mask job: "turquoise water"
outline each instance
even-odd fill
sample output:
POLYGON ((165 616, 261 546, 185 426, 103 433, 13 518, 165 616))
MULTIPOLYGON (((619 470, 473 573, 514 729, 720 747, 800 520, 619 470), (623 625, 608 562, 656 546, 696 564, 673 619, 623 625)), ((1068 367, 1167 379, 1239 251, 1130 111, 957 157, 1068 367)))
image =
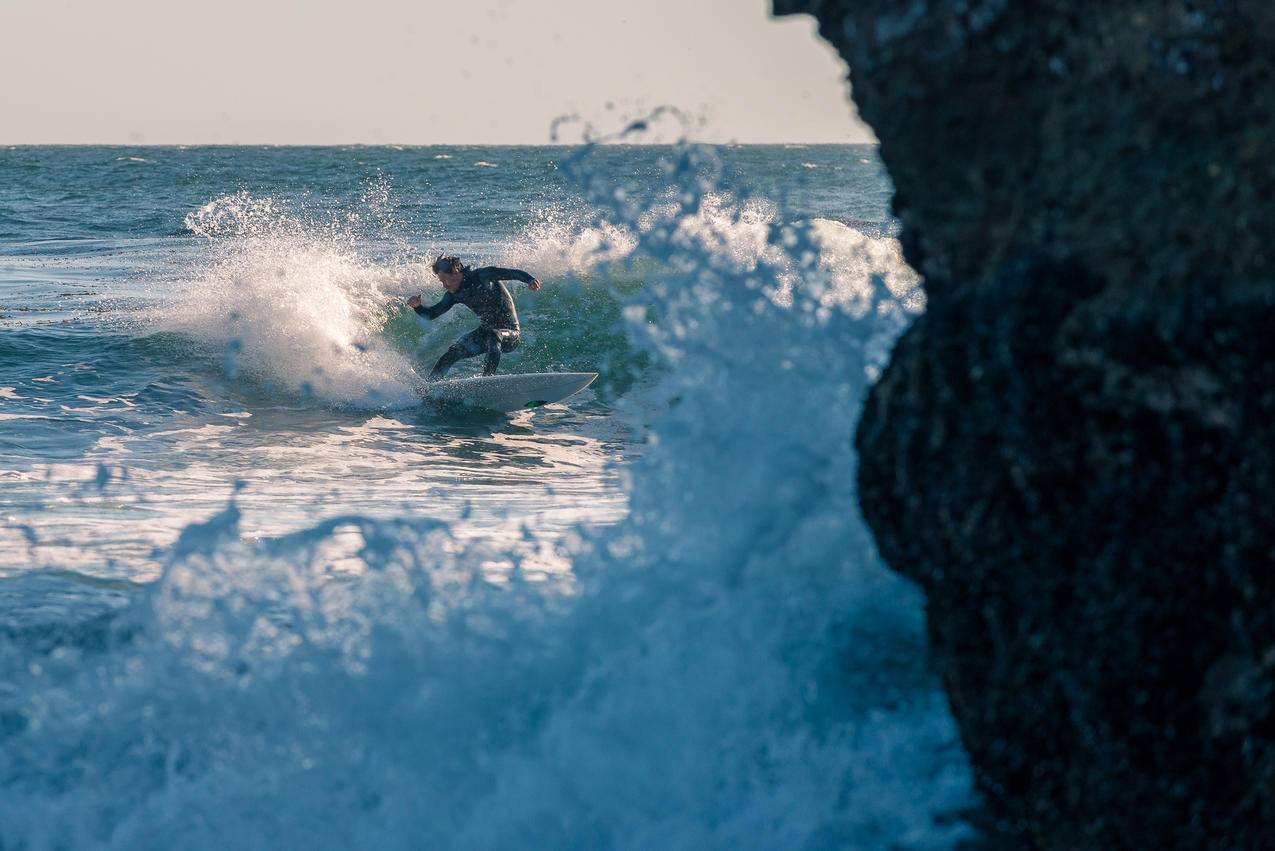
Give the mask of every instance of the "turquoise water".
POLYGON ((575 148, 11 148, 0 153, 0 848, 273 847, 949 847, 963 835, 971 785, 939 690, 925 671, 919 597, 880 566, 855 508, 850 432, 864 390, 892 338, 924 303, 892 237, 888 180, 869 146, 654 147, 625 145, 575 148), (440 252, 531 271, 546 284, 538 294, 516 289, 525 344, 502 361, 502 371, 598 370, 598 384, 568 404, 507 416, 421 406, 421 378, 438 354, 475 323, 459 309, 430 325, 401 306, 410 294, 439 295, 427 263, 440 252))

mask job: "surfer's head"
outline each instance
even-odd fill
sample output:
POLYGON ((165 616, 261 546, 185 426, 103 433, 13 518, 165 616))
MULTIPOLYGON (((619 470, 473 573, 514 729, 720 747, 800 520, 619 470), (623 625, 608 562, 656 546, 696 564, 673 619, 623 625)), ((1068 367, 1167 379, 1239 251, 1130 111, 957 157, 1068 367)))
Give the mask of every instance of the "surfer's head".
POLYGON ((458 257, 440 255, 432 265, 432 270, 443 284, 446 290, 453 293, 459 290, 463 276, 465 267, 458 257))

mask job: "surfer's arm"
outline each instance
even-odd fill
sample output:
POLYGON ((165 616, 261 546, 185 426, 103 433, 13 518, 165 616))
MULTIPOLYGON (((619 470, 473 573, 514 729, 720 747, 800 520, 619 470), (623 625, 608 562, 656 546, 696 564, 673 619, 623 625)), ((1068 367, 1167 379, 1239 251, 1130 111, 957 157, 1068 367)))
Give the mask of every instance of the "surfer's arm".
POLYGON ((412 306, 415 312, 420 315, 432 320, 437 318, 448 311, 455 304, 455 300, 452 293, 446 291, 441 300, 434 305, 427 307, 419 303, 412 306))
POLYGON ((538 290, 541 285, 538 279, 523 270, 494 267, 485 267, 477 271, 484 281, 497 281, 514 280, 529 284, 532 290, 538 290))

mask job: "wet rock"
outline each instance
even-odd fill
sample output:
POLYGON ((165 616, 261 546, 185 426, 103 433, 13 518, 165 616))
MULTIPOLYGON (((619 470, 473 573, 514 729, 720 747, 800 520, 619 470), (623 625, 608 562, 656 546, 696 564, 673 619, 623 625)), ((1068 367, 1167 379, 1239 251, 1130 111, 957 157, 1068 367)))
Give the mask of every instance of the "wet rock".
POLYGON ((1042 848, 1275 848, 1275 371, 1275 247, 1275 11, 1259 2, 1010 3, 994 0, 776 0, 776 12, 811 12, 851 66, 854 99, 877 135, 893 180, 906 257, 926 278, 928 312, 900 340, 859 424, 861 505, 888 562, 927 591, 931 649, 991 813, 1025 845, 1042 848))

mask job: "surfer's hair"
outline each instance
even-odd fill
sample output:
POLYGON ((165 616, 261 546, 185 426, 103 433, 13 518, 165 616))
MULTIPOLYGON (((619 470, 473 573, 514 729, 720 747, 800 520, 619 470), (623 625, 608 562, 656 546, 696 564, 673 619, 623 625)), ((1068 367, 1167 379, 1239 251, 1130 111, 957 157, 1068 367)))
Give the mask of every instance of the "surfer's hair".
POLYGON ((448 272, 463 272, 465 268, 461 260, 455 256, 448 256, 441 255, 432 263, 432 269, 435 273, 447 271, 448 272))

